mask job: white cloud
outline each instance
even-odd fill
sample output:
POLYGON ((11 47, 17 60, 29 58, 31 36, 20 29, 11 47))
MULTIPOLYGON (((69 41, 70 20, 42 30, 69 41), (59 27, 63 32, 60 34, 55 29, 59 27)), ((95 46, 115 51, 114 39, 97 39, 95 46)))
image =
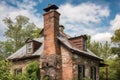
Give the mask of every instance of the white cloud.
MULTIPOLYGON (((108 32, 98 33, 92 36, 92 40, 103 42, 101 41, 111 41, 111 38, 114 33, 115 30, 120 28, 120 14, 116 14, 115 18, 114 19, 110 21, 110 27, 105 27, 109 29, 106 29, 107 31, 108 32)), ((104 30, 104 29, 103 28, 103 30, 104 30)))
POLYGON ((62 15, 61 14, 61 19, 62 19, 61 23, 72 23, 72 24, 76 23, 88 25, 92 23, 100 23, 102 18, 107 17, 108 17, 110 12, 108 8, 109 7, 104 7, 104 9, 101 5, 97 5, 93 3, 83 3, 76 6, 72 5, 67 3, 68 4, 61 5, 59 10, 62 15))
POLYGON ((37 15, 39 14, 35 14, 36 10, 35 8, 34 10, 34 6, 35 6, 38 4, 36 3, 35 2, 31 0, 32 1, 27 0, 23 0, 25 1, 21 3, 18 1, 17 1, 13 4, 16 4, 17 7, 9 6, 11 5, 6 4, 6 2, 2 1, 0 4, 0 31, 2 31, 2 33, 0 33, 1 34, 3 35, 3 33, 5 30, 6 26, 3 22, 2 20, 6 17, 11 17, 9 18, 16 19, 14 18, 18 15, 23 15, 29 18, 30 18, 30 22, 34 22, 38 27, 42 27, 43 25, 42 15, 41 14, 37 15))
POLYGON ((112 41, 110 39, 112 35, 110 32, 107 32, 103 33, 98 33, 93 36, 92 35, 92 40, 95 41, 101 41, 99 42, 110 41, 108 42, 112 41))
POLYGON ((104 7, 101 5, 96 5, 95 3, 91 3, 87 2, 88 3, 84 3, 77 5, 73 5, 68 3, 66 4, 61 5, 59 11, 61 14, 61 24, 63 24, 64 25, 66 29, 66 33, 70 34, 72 36, 77 36, 83 34, 88 34, 94 37, 93 38, 93 39, 99 41, 111 40, 110 39, 111 34, 110 33, 104 32, 105 30, 104 29, 103 27, 98 27, 100 23, 101 24, 103 19, 108 17, 110 15, 110 11, 108 7, 109 6, 104 6, 104 7), (105 33, 100 33, 101 30, 104 30, 103 32, 105 33))
MULTIPOLYGON (((94 40, 100 40, 100 42, 103 38, 103 40, 107 40, 109 39, 105 39, 107 38, 112 34, 105 32, 107 33, 100 33, 99 31, 101 28, 96 27, 96 24, 100 24, 102 19, 108 17, 110 12, 107 6, 104 6, 104 9, 102 5, 97 5, 93 3, 81 3, 83 4, 75 5, 77 6, 70 4, 64 4, 60 6, 59 11, 61 14, 61 25, 62 23, 65 27, 65 31, 72 36, 77 36, 81 34, 87 34, 92 35, 94 40), (102 37, 102 35, 106 35, 106 38, 104 37, 102 37), (100 39, 96 36, 101 36, 100 39)), ((13 19, 18 15, 23 15, 30 18, 31 22, 33 22, 38 26, 43 26, 43 24, 42 15, 40 14, 36 14, 37 9, 36 9, 33 7, 37 5, 37 3, 31 0, 30 1, 28 0, 24 0, 24 2, 23 3, 19 3, 21 2, 14 0, 16 1, 12 4, 16 4, 17 6, 18 7, 13 7, 6 4, 4 3, 6 2, 0 3, 0 31, 3 31, 2 34, 4 31, 6 26, 3 24, 2 19, 5 17, 11 17, 13 19)), ((39 0, 41 1, 43 0, 39 0)), ((0 39, 1 41, 1 37, 0 39)))
POLYGON ((114 19, 110 22, 111 28, 110 29, 114 31, 119 28, 120 28, 120 14, 118 14, 114 17, 116 18, 114 19))
POLYGON ((74 25, 70 24, 65 24, 65 32, 73 37, 76 36, 78 36, 82 34, 87 34, 91 35, 95 34, 97 30, 95 29, 93 30, 92 28, 88 28, 83 25, 75 24, 74 25))
POLYGON ((16 2, 19 9, 29 10, 33 10, 31 11, 34 12, 37 10, 33 8, 35 7, 34 6, 38 5, 37 4, 35 1, 31 0, 23 0, 23 2, 22 3, 18 1, 16 2))

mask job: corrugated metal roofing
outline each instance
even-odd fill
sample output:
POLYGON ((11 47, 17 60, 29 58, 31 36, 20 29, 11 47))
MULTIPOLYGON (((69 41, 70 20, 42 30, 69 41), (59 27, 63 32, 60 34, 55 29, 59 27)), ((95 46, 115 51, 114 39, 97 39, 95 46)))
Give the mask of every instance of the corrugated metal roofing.
POLYGON ((69 41, 65 38, 61 37, 58 37, 59 40, 65 45, 71 49, 72 49, 79 52, 89 56, 91 56, 100 60, 103 60, 101 59, 93 53, 88 49, 86 50, 88 51, 83 51, 79 49, 78 49, 71 45, 69 41))
POLYGON ((70 36, 66 34, 65 33, 60 31, 60 35, 61 37, 70 38, 70 36))
POLYGON ((9 55, 8 59, 19 59, 25 57, 32 56, 41 55, 43 53, 43 49, 44 43, 43 45, 44 38, 42 37, 40 38, 38 38, 32 39, 38 42, 41 42, 42 43, 41 47, 32 54, 27 54, 26 51, 26 45, 25 45, 14 53, 10 56, 9 55))
POLYGON ((41 43, 44 41, 44 37, 42 37, 38 38, 32 39, 38 42, 42 42, 41 43))
MULTIPOLYGON (((33 54, 29 55, 26 53, 26 45, 25 45, 20 49, 10 56, 9 55, 8 59, 17 59, 15 58, 19 59, 27 56, 39 56, 43 53, 44 47, 44 37, 40 37, 42 38, 36 38, 32 40, 36 41, 42 43, 42 44, 39 49, 34 52, 33 54)), ((87 48, 87 51, 83 51, 79 49, 78 49, 71 45, 72 44, 68 41, 68 37, 62 36, 56 38, 58 39, 65 45, 69 48, 78 52, 79 53, 89 56, 96 58, 100 60, 103 60, 101 59, 89 50, 87 48)))
POLYGON ((18 50, 10 56, 9 55, 8 59, 21 58, 24 56, 25 56, 26 52, 26 45, 23 46, 23 47, 18 50))

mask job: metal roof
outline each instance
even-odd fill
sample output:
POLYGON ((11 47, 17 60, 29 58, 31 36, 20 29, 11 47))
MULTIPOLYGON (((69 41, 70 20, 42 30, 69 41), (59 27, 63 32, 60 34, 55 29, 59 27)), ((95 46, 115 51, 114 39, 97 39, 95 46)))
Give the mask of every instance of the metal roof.
MULTIPOLYGON (((25 45, 14 53, 10 56, 9 55, 8 59, 19 59, 24 57, 33 56, 41 56, 39 55, 43 54, 44 46, 44 37, 40 37, 42 38, 36 38, 32 40, 42 43, 43 44, 39 47, 41 48, 37 48, 39 49, 37 50, 32 54, 28 55, 26 52, 26 45, 25 45)), ((101 59, 88 49, 86 50, 88 51, 84 51, 77 48, 73 46, 72 45, 69 41, 67 36, 66 38, 65 35, 61 34, 64 36, 61 36, 57 37, 58 41, 59 39, 61 43, 62 43, 70 49, 76 51, 77 51, 78 54, 87 56, 98 59, 99 60, 103 60, 101 59)))
POLYGON ((34 40, 41 43, 44 41, 44 37, 39 37, 41 38, 36 38, 32 39, 34 40))
POLYGON ((67 38, 59 37, 57 38, 65 45, 69 48, 78 52, 79 53, 83 54, 84 55, 90 56, 100 60, 103 60, 97 56, 92 52, 88 49, 86 50, 88 51, 84 51, 77 48, 71 45, 67 38))
POLYGON ((42 36, 41 38, 37 38, 33 39, 35 41, 43 43, 42 44, 40 48, 37 49, 39 50, 37 50, 32 54, 27 54, 26 51, 26 44, 21 48, 14 53, 10 56, 9 55, 8 59, 18 59, 30 56, 34 56, 41 55, 43 52, 43 46, 44 46, 43 42, 44 38, 42 36))
POLYGON ((26 45, 23 46, 23 47, 18 50, 10 56, 9 55, 8 59, 21 58, 24 56, 25 56, 26 52, 26 45))

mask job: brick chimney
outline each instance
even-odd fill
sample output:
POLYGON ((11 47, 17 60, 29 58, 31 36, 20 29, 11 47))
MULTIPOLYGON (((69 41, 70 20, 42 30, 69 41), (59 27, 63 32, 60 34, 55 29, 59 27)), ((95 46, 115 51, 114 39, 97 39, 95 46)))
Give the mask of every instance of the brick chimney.
POLYGON ((41 80, 43 80, 43 79, 45 76, 49 76, 50 80, 61 80, 62 75, 61 72, 62 71, 61 66, 61 59, 60 48, 59 43, 57 39, 57 36, 59 36, 59 19, 60 13, 56 11, 59 8, 55 5, 48 5, 48 7, 44 9, 45 12, 43 16, 44 16, 44 51, 42 63, 42 77, 41 75, 42 79, 41 80))
POLYGON ((59 34, 59 19, 60 13, 59 13, 55 10, 59 8, 55 5, 49 5, 48 7, 43 10, 45 11, 44 18, 44 39, 45 37, 44 42, 45 47, 43 48, 45 48, 44 53, 45 54, 57 54, 55 53, 59 50, 55 47, 57 47, 57 37, 59 34))

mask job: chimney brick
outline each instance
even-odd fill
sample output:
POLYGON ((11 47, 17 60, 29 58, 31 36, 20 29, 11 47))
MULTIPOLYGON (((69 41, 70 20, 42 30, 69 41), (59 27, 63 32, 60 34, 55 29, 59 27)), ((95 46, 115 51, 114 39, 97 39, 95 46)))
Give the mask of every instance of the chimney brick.
POLYGON ((60 15, 57 11, 53 10, 52 11, 46 12, 44 15, 44 46, 45 44, 44 49, 44 54, 53 54, 60 53, 58 52, 59 50, 57 48, 58 44, 57 40, 57 36, 59 36, 59 17, 60 15))
POLYGON ((44 76, 48 75, 50 78, 50 80, 61 80, 62 78, 62 65, 61 67, 62 63, 61 65, 62 61, 61 63, 60 45, 57 39, 57 36, 59 36, 59 19, 60 13, 59 13, 56 11, 57 7, 58 6, 53 5, 49 5, 51 6, 47 6, 49 7, 44 9, 45 10, 45 14, 43 15, 44 17, 44 51, 42 63, 43 64, 42 66, 43 70, 41 74, 42 74, 41 78, 43 78, 40 80, 43 80, 44 76))

